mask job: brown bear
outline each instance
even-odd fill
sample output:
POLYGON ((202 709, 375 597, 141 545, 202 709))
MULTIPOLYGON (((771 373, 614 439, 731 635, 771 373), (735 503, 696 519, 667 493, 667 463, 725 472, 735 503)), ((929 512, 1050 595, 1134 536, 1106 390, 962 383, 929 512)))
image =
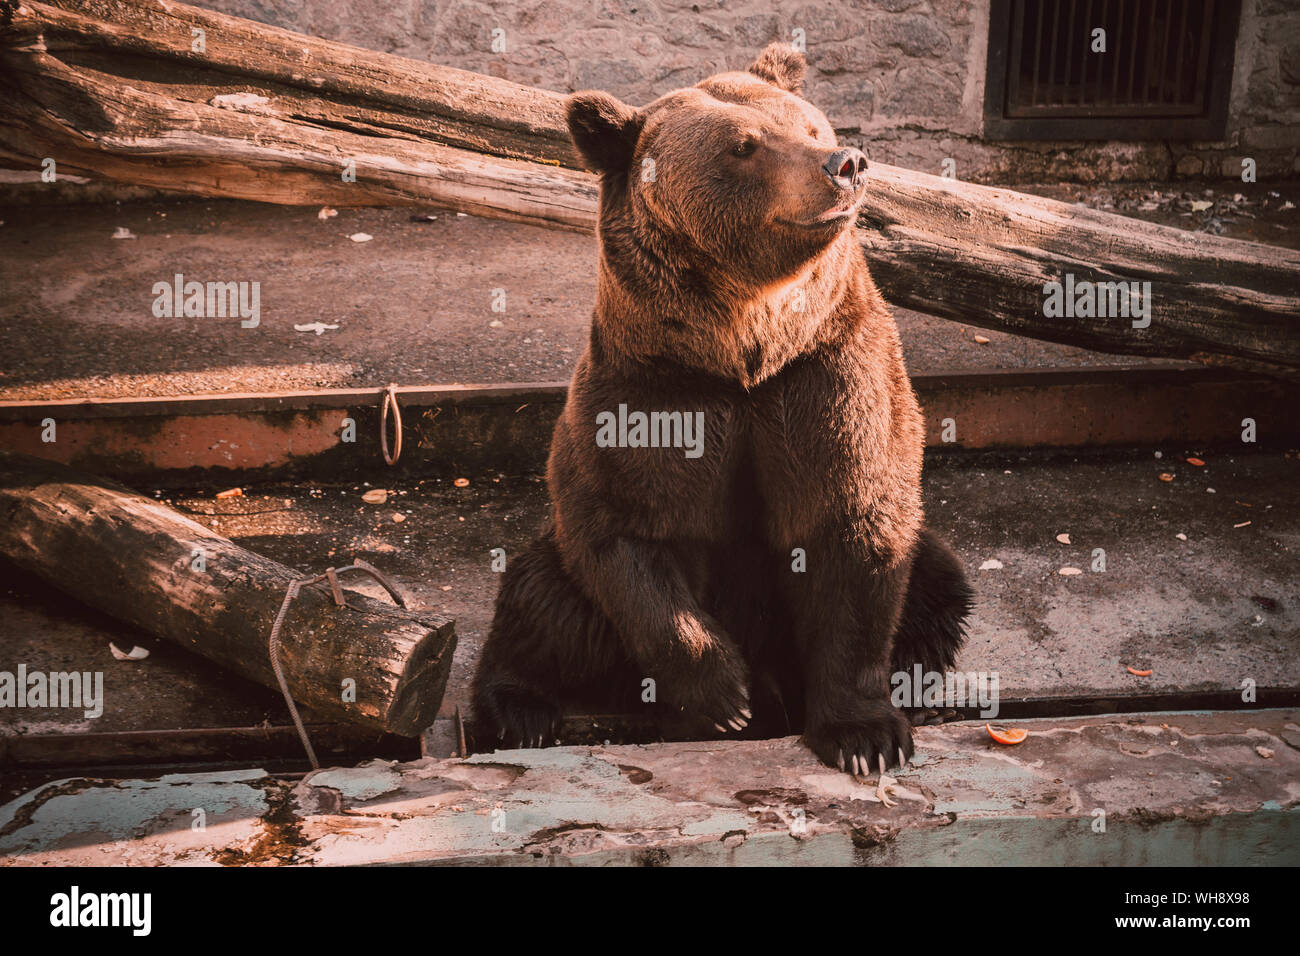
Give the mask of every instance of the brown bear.
POLYGON ((534 746, 554 740, 562 714, 571 707, 631 709, 652 700, 660 712, 692 715, 721 731, 801 732, 818 757, 834 766, 864 774, 904 760, 912 753, 911 722, 889 699, 891 672, 951 669, 972 596, 954 554, 923 528, 920 485, 924 439, 921 415, 904 366, 896 327, 870 276, 852 227, 865 187, 866 159, 858 149, 839 147, 826 117, 799 95, 806 66, 802 53, 772 44, 747 71, 722 73, 636 110, 601 92, 581 92, 568 99, 568 123, 576 148, 600 178, 598 291, 590 335, 553 437, 548 469, 554 527, 507 566, 473 689, 476 719, 510 745, 534 746))

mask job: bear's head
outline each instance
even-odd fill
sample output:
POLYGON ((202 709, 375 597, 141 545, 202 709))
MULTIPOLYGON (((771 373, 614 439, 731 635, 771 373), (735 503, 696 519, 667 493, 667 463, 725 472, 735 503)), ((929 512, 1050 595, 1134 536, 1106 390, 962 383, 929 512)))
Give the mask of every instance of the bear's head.
POLYGON ((797 275, 848 233, 864 191, 866 157, 857 149, 840 147, 824 114, 800 96, 806 65, 803 55, 787 45, 773 44, 745 71, 718 74, 693 87, 666 94, 641 110, 600 91, 574 93, 567 105, 568 124, 575 145, 589 167, 602 176, 600 231, 603 245, 618 245, 621 262, 637 251, 638 265, 706 278, 720 272, 752 288, 778 284, 797 275))

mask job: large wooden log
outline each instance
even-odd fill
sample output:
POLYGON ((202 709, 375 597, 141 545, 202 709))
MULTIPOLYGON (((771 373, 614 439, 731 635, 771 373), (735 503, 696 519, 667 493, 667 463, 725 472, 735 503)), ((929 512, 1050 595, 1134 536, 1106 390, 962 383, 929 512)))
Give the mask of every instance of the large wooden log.
POLYGON ((173 2, 63 0, 58 5, 24 4, 0 33, 0 166, 35 169, 52 157, 60 172, 208 195, 290 204, 381 205, 432 202, 472 214, 591 231, 598 188, 590 175, 580 171, 562 119, 564 97, 485 76, 329 42, 173 2), (195 30, 202 32, 203 52, 194 52, 195 30))
MULTIPOLYGON (((254 681, 279 690, 268 652, 268 636, 291 581, 307 576, 235 544, 194 521, 115 483, 100 480, 44 459, 0 451, 0 554, 88 605, 195 652, 254 681), (196 569, 196 552, 203 553, 201 569, 196 569)), ((288 612, 279 635, 279 655, 293 700, 322 715, 405 736, 415 736, 434 721, 447 680, 456 639, 452 623, 428 612, 409 611, 345 589, 347 608, 336 608, 327 587, 304 586, 288 612), (355 681, 355 702, 344 702, 343 686, 346 680, 355 681)))
MULTIPOLYGON (((202 194, 296 204, 364 205, 427 202, 486 216, 585 230, 594 229, 597 189, 567 142, 560 94, 321 40, 176 3, 147 0, 59 0, 53 5, 26 2, 0 36, 0 164, 35 169, 48 156, 68 172, 202 194), (357 181, 343 181, 344 164, 353 163, 357 181), (195 29, 203 31, 204 52, 193 50, 195 29)), ((894 303, 972 324, 1109 352, 1300 368, 1300 252, 1164 227, 1036 197, 874 164, 858 232, 883 293, 894 303), (1126 317, 1044 316, 1044 285, 1069 275, 1077 282, 1151 281, 1151 323, 1138 329, 1126 317)))

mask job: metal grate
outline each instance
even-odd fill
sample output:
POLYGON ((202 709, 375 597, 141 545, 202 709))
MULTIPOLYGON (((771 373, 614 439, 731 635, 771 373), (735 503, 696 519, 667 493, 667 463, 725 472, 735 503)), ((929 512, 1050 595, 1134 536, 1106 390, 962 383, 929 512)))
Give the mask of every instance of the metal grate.
POLYGON ((1224 132, 1240 0, 993 0, 990 24, 988 76, 986 86, 986 134, 1003 138, 1218 139, 1224 132), (1094 30, 1104 30, 1105 51, 1094 51, 1094 30))

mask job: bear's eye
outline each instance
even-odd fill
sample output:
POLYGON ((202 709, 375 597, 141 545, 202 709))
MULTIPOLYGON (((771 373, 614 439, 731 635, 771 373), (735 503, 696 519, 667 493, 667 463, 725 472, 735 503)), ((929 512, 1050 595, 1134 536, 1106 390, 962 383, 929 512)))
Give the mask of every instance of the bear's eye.
POLYGON ((757 147, 757 141, 751 138, 748 138, 736 144, 731 151, 733 156, 742 157, 746 157, 752 155, 755 151, 757 147))

